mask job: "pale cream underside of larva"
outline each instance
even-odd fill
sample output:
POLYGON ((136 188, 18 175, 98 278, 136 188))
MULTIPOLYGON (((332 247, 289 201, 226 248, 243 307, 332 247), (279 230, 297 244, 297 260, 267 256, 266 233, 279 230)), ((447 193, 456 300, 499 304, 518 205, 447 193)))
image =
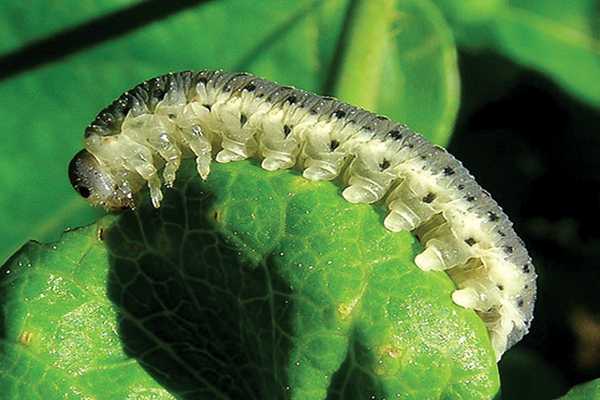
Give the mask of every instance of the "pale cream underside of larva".
MULTIPOLYGON (((510 246, 511 251, 522 252, 508 256, 502 232, 493 221, 471 212, 473 207, 456 188, 456 180, 430 171, 421 149, 403 146, 402 140, 375 138, 358 123, 349 123, 349 118, 331 118, 285 102, 274 104, 256 96, 252 91, 227 92, 203 83, 197 83, 194 96, 175 91, 168 92, 151 113, 143 109, 132 109, 124 119, 120 134, 109 136, 89 135, 84 146, 109 168, 124 168, 138 173, 148 184, 153 204, 158 207, 162 198, 158 169, 164 164, 163 179, 167 188, 172 185, 182 157, 196 156, 198 173, 204 180, 209 175, 211 161, 216 152, 216 161, 221 163, 254 158, 261 159, 263 168, 269 171, 294 167, 300 168, 308 180, 331 180, 341 175, 347 186, 343 191, 344 198, 353 203, 371 203, 382 201, 390 211, 383 224, 391 231, 407 230, 416 232, 426 249, 414 261, 423 270, 446 270, 458 287, 452 296, 454 303, 477 311, 486 325, 494 349, 498 358, 527 332, 531 318, 535 289, 535 273, 524 270, 523 263, 531 264, 523 245, 510 246), (382 160, 390 165, 382 168, 382 160), (435 198, 427 199, 434 192, 435 198)), ((424 151, 438 151, 424 140, 424 151)), ((457 161, 456 168, 463 168, 457 161)))

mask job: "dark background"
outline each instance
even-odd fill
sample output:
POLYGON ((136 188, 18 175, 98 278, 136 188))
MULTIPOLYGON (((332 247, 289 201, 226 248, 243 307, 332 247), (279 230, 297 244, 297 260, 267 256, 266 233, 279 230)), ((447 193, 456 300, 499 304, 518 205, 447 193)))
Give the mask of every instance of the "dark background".
MULTIPOLYGON (((543 357, 533 368, 548 368, 556 373, 556 390, 598 377, 600 373, 600 245, 598 227, 600 164, 600 111, 569 95, 552 81, 533 71, 524 69, 495 54, 473 54, 461 52, 459 58, 462 86, 461 110, 449 149, 471 172, 482 186, 488 190, 511 218, 516 230, 528 247, 538 273, 538 298, 531 332, 517 348, 524 351, 531 349, 543 357)), ((507 360, 501 364, 501 372, 508 374, 503 366, 511 362, 507 360)))

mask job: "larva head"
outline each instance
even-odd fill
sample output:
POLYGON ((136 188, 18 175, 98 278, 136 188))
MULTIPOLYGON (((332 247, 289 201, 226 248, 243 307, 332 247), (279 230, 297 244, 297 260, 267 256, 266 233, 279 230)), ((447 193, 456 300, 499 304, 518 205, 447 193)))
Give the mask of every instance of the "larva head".
POLYGON ((71 161, 68 170, 70 182, 76 191, 84 198, 93 205, 100 205, 109 210, 119 210, 129 208, 133 208, 133 196, 125 174, 118 176, 112 173, 91 153, 85 149, 77 153, 71 161))

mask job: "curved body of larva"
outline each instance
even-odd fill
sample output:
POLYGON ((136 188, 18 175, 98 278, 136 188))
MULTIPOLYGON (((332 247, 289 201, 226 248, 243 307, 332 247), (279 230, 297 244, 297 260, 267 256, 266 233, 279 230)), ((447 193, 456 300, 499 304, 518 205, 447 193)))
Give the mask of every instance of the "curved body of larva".
POLYGON ((339 177, 347 186, 343 191, 344 199, 354 203, 384 203, 390 211, 383 223, 391 231, 409 230, 414 233, 425 247, 425 251, 416 257, 415 263, 423 270, 445 270, 459 288, 452 295, 454 303, 476 310, 486 325, 497 357, 526 334, 532 319, 536 288, 534 268, 523 244, 515 233, 507 216, 458 161, 443 149, 434 145, 405 126, 334 99, 311 94, 245 74, 234 74, 221 71, 186 72, 164 75, 146 82, 125 93, 97 116, 85 131, 85 148, 70 164, 70 176, 75 189, 92 203, 115 209, 133 207, 133 195, 147 181, 154 206, 158 208, 162 198, 161 181, 157 171, 164 166, 163 179, 167 188, 172 185, 182 157, 195 157, 199 176, 207 178, 213 156, 218 163, 254 158, 261 159, 263 169, 274 170, 295 167, 303 171, 304 178, 315 180, 331 180, 339 177))

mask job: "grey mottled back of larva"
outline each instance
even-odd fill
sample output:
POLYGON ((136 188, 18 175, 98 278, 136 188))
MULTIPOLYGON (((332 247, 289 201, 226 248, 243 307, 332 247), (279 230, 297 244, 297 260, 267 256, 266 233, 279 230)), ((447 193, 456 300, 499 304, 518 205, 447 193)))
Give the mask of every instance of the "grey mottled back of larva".
POLYGON ((160 157, 155 147, 146 154, 165 162, 173 177, 165 177, 165 185, 170 186, 178 165, 178 160, 161 160, 174 147, 189 148, 197 157, 199 174, 205 178, 214 152, 218 151, 216 161, 225 162, 252 157, 263 159, 262 167, 269 170, 294 167, 301 169, 308 179, 334 179, 340 177, 348 187, 342 193, 351 202, 384 203, 390 211, 383 224, 392 231, 411 230, 427 249, 414 260, 424 270, 445 270, 459 288, 452 296, 456 304, 475 309, 485 323, 498 358, 527 332, 532 319, 535 296, 535 272, 523 243, 515 233, 507 216, 458 161, 447 152, 406 127, 389 119, 339 101, 283 86, 246 74, 234 74, 221 71, 187 71, 151 79, 125 93, 99 114, 86 130, 86 148, 110 169, 121 168, 139 172, 148 183, 156 207, 162 197, 159 182, 152 169, 124 162, 113 164, 107 154, 115 153, 123 159, 145 144, 136 142, 138 136, 151 137, 152 131, 141 131, 154 126, 172 131, 172 137, 160 157), (120 135, 131 137, 129 141, 107 140, 120 135), (103 153, 104 142, 110 142, 114 149, 103 153))

